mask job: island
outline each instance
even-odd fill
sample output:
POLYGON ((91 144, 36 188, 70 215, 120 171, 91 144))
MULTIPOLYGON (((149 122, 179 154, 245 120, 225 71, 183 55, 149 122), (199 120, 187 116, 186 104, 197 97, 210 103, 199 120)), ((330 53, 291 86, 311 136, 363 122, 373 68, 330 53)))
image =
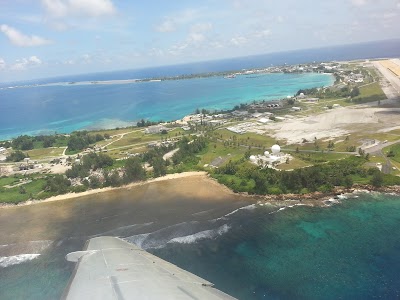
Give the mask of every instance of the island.
MULTIPOLYGON (((336 78, 333 86, 300 90, 294 95, 272 101, 255 101, 238 105, 229 110, 213 111, 201 108, 179 120, 164 122, 141 120, 135 126, 105 130, 77 131, 67 134, 31 136, 25 135, 0 143, 0 202, 3 207, 36 203, 45 200, 57 200, 129 187, 151 181, 171 179, 199 174, 224 185, 233 192, 250 196, 261 196, 264 201, 283 201, 287 199, 328 206, 333 196, 361 189, 395 192, 400 192, 400 79, 398 59, 373 60, 318 63, 219 73, 139 80, 124 80, 118 83, 125 84, 141 81, 177 80, 205 76, 222 76, 228 80, 235 80, 236 76, 253 76, 265 72, 319 72, 330 73, 336 78)), ((116 82, 101 81, 74 84, 111 84, 116 82)))

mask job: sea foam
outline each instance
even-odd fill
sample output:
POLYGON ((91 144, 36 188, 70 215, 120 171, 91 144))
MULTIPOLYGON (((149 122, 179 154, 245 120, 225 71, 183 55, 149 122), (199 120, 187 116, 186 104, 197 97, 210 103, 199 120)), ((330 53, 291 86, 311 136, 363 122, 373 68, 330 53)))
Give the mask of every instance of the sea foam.
POLYGON ((216 229, 212 230, 207 230, 199 232, 194 234, 181 237, 178 237, 170 240, 168 243, 174 243, 189 244, 194 243, 199 240, 206 239, 212 239, 225 233, 228 232, 231 227, 226 224, 225 224, 220 227, 216 229))
POLYGON ((0 257, 0 267, 5 268, 13 265, 17 265, 25 262, 30 261, 39 257, 41 255, 39 254, 22 254, 18 255, 5 257, 0 257))

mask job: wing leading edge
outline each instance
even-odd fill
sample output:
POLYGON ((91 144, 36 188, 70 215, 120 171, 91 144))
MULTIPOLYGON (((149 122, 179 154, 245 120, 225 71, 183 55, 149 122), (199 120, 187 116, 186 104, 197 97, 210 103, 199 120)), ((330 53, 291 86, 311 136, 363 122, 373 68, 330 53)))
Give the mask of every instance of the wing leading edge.
POLYGON ((97 237, 87 241, 85 251, 74 252, 67 255, 66 259, 73 262, 77 262, 74 272, 62 298, 70 300, 79 299, 174 299, 203 299, 212 300, 223 299, 230 300, 234 298, 214 288, 213 284, 199 277, 155 256, 136 246, 115 237, 97 237))

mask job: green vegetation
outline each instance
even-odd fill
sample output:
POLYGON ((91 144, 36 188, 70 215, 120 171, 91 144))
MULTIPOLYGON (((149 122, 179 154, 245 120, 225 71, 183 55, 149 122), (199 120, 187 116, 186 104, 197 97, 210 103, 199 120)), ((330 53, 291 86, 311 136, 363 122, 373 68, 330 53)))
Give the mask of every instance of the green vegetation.
POLYGON ((350 157, 345 159, 331 162, 324 164, 319 164, 306 168, 298 169, 293 171, 281 172, 271 169, 261 169, 256 166, 252 165, 245 159, 235 162, 231 161, 224 166, 216 170, 212 175, 221 183, 226 185, 236 192, 247 192, 251 194, 276 194, 293 193, 300 194, 318 191, 324 193, 332 192, 334 186, 340 186, 351 187, 354 183, 358 183, 358 178, 364 178, 366 182, 378 187, 383 185, 400 184, 400 178, 392 175, 385 175, 375 168, 366 169, 362 166, 367 161, 363 158, 354 157, 350 157))
POLYGON ((33 137, 27 136, 28 135, 23 135, 14 139, 11 144, 13 148, 13 149, 24 150, 29 150, 34 148, 33 137))
POLYGON ((24 158, 28 157, 25 153, 19 150, 13 152, 8 156, 7 156, 6 160, 8 161, 15 162, 19 162, 23 160, 24 160, 24 158))
POLYGON ((387 98, 386 97, 386 96, 382 90, 379 83, 377 82, 371 84, 360 87, 360 94, 352 99, 352 102, 357 103, 363 103, 382 100, 387 98))
POLYGON ((95 135, 91 134, 90 134, 86 131, 78 131, 72 133, 67 144, 68 148, 69 149, 67 150, 72 152, 82 150, 90 145, 100 141, 104 140, 104 135, 99 134, 99 133, 95 135))
POLYGON ((158 122, 154 122, 147 120, 146 122, 143 118, 141 121, 137 122, 137 127, 148 127, 150 126, 159 124, 162 121, 158 122))
POLYGON ((393 160, 400 163, 400 144, 398 144, 396 145, 390 146, 389 151, 387 153, 387 157, 388 157, 393 160))
POLYGON ((194 166, 198 164, 200 158, 195 155, 199 153, 204 149, 205 149, 208 143, 207 139, 203 137, 198 137, 191 141, 185 137, 178 143, 179 150, 173 155, 172 160, 175 165, 182 164, 194 166))
POLYGON ((45 183, 45 180, 40 178, 38 179, 34 179, 30 182, 22 185, 11 188, 6 188, 3 186, 10 184, 18 184, 22 178, 18 177, 9 177, 5 178, 0 178, 0 203, 12 203, 16 204, 31 199, 38 199, 43 190, 43 187, 45 183))
POLYGON ((65 148, 56 148, 50 147, 52 148, 42 148, 34 149, 26 151, 26 153, 32 160, 39 159, 43 159, 56 156, 61 156, 65 148))
POLYGON ((105 168, 113 165, 113 159, 107 155, 100 153, 101 154, 91 153, 86 155, 82 158, 82 163, 77 164, 73 165, 71 169, 67 170, 65 174, 68 178, 84 178, 89 176, 90 171, 105 168))
POLYGON ((53 147, 62 147, 66 146, 68 138, 64 135, 48 135, 32 136, 22 135, 12 140, 11 143, 3 143, 6 148, 11 146, 15 149, 22 150, 28 150, 53 147))
POLYGON ((146 177, 146 172, 141 163, 141 162, 140 158, 134 157, 136 158, 130 158, 126 161, 125 165, 125 169, 124 180, 126 183, 134 181, 140 181, 145 179, 146 177))

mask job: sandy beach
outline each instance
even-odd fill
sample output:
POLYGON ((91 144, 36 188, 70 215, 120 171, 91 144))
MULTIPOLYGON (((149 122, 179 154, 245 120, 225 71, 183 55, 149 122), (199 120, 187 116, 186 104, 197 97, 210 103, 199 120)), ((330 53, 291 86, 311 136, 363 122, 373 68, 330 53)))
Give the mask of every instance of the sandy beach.
MULTIPOLYGON (((133 183, 119 187, 109 187, 94 189, 79 193, 69 193, 55 196, 42 200, 31 200, 17 204, 0 204, 0 208, 6 208, 22 206, 33 205, 42 203, 58 201, 94 195, 101 193, 109 192, 124 189, 129 190, 135 187, 157 182, 195 176, 203 178, 201 179, 207 178, 207 172, 198 172, 194 171, 192 172, 187 172, 171 174, 168 174, 164 176, 143 181, 133 183)), ((209 180, 210 184, 219 184, 212 180, 209 180)), ((231 192, 227 187, 226 189, 227 192, 231 192)))

